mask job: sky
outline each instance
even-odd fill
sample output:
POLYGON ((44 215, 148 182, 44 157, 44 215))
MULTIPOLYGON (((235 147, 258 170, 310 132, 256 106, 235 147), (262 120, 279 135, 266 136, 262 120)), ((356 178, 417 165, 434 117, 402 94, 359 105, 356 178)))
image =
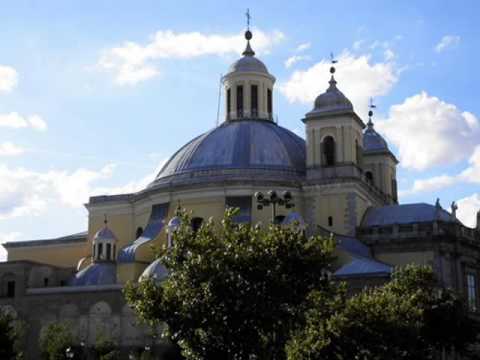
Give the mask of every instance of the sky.
POLYGON ((253 34, 252 47, 275 77, 274 110, 280 124, 304 137, 303 115, 312 108, 314 99, 328 87, 330 53, 335 53, 337 86, 353 103, 357 114, 367 122, 368 100, 372 96, 377 107, 373 118, 376 128, 387 140, 391 149, 400 161, 397 177, 401 203, 424 202, 433 204, 438 196, 443 207, 449 210, 452 200, 458 203, 458 216, 467 226, 474 227, 480 204, 480 105, 477 88, 480 81, 478 67, 480 28, 478 24, 480 9, 478 1, 288 1, 110 1, 26 1, 2 2, 0 13, 0 242, 50 238, 82 231, 87 228, 87 212, 84 206, 90 195, 125 193, 142 189, 151 181, 170 155, 192 138, 216 125, 220 78, 244 50, 245 12, 249 6, 253 34))

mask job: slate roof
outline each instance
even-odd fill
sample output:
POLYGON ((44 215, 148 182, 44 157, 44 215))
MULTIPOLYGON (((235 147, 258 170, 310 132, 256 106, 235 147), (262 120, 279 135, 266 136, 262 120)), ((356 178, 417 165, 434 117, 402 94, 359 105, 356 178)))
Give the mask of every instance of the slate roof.
POLYGON ((424 222, 442 221, 447 222, 459 222, 452 215, 442 208, 438 208, 434 205, 423 203, 413 203, 415 204, 392 205, 380 207, 370 208, 365 213, 361 227, 382 226, 397 224, 408 224, 424 222))
POLYGON ((86 231, 81 232, 56 238, 48 239, 33 240, 19 241, 12 241, 1 244, 6 248, 24 247, 49 245, 64 244, 83 242, 87 241, 88 232, 86 231))
POLYGON ((356 257, 350 262, 344 265, 333 274, 337 277, 343 277, 366 276, 388 276, 392 271, 392 266, 390 266, 381 262, 377 261, 372 258, 360 257, 356 257))
POLYGON ((365 152, 374 151, 382 151, 389 150, 388 145, 384 138, 374 129, 373 125, 370 121, 366 130, 363 135, 363 148, 365 152))
POLYGON ((103 285, 108 285, 116 283, 116 267, 115 263, 109 262, 97 262, 89 265, 74 275, 69 284, 71 286, 103 285))
POLYGON ((292 132, 270 121, 260 120, 241 120, 226 122, 210 131, 199 136, 192 140, 175 153, 162 169, 150 187, 160 180, 185 173, 192 173, 196 171, 234 169, 257 169, 299 174, 305 174, 305 159, 306 153, 304 140, 292 132))
POLYGON ((150 278, 154 280, 155 282, 160 283, 166 279, 169 275, 169 273, 167 269, 160 261, 160 259, 157 259, 149 265, 143 272, 139 279, 140 280, 150 278))
POLYGON ((130 244, 120 250, 117 257, 117 261, 121 263, 127 263, 135 261, 135 253, 138 247, 144 244, 154 240, 159 234, 165 225, 165 219, 168 213, 169 203, 165 203, 161 204, 156 204, 152 206, 152 210, 149 221, 142 235, 130 244))

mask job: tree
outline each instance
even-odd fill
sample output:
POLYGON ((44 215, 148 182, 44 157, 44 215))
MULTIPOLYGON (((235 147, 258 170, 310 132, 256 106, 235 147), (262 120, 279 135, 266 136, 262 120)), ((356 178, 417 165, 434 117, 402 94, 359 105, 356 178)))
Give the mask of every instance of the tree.
POLYGON ((66 349, 72 346, 74 342, 74 338, 70 329, 67 323, 51 323, 42 329, 39 340, 39 343, 42 359, 49 360, 65 360, 66 349))
POLYGON ((411 265, 395 272, 390 282, 381 287, 366 290, 349 298, 345 297, 345 291, 339 291, 334 298, 316 291, 310 295, 310 307, 307 311, 305 327, 294 335, 287 345, 288 359, 307 359, 311 360, 350 359, 368 360, 383 359, 432 359, 442 347, 449 351, 454 348, 457 353, 469 355, 469 345, 473 344, 479 327, 469 317, 465 302, 453 292, 439 287, 433 271, 428 267, 411 265))
POLYGON ((137 284, 129 284, 125 291, 127 300, 141 318, 153 326, 158 326, 161 321, 167 324, 165 334, 181 347, 183 355, 188 359, 285 359, 284 347, 291 333, 301 321, 306 307, 308 294, 314 290, 328 293, 334 285, 326 275, 333 258, 334 241, 316 236, 307 238, 298 227, 286 228, 272 225, 266 228, 237 225, 233 221, 236 210, 227 210, 221 225, 209 220, 196 233, 190 226, 190 215, 182 211, 182 224, 174 235, 174 246, 161 253, 161 261, 169 270, 170 276, 160 287, 151 280, 144 280, 137 284))
POLYGON ((16 355, 15 343, 17 339, 17 336, 13 317, 6 312, 0 309, 0 359, 15 359, 16 355))
POLYGON ((94 350, 97 359, 102 360, 113 360, 118 358, 120 354, 119 353, 117 344, 107 335, 101 332, 97 335, 94 350))

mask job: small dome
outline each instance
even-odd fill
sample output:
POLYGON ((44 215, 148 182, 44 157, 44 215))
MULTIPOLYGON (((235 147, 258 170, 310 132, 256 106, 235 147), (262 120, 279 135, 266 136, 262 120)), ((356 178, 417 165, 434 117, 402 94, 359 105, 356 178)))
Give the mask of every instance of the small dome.
POLYGON ((181 218, 177 216, 173 216, 168 223, 167 227, 167 231, 169 232, 177 230, 181 224, 181 218))
POLYGON ((100 285, 105 285, 116 284, 116 265, 113 263, 105 263, 92 263, 82 270, 76 273, 70 282, 70 286, 77 286, 100 285))
POLYGON ((318 96, 315 100, 314 104, 314 108, 311 112, 316 114, 321 113, 327 113, 343 111, 353 111, 353 106, 351 102, 336 86, 336 82, 332 75, 329 88, 322 94, 318 96))
POLYGON ((106 226, 105 226, 97 232, 94 237, 94 241, 107 240, 112 240, 116 241, 117 239, 113 232, 106 226))
POLYGON ((253 72, 262 73, 266 74, 270 76, 270 75, 265 64, 254 56, 244 56, 238 60, 231 65, 228 75, 233 73, 244 72, 253 72))
POLYGON ((169 273, 167 269, 160 261, 160 259, 158 259, 153 262, 144 270, 142 274, 139 278, 139 282, 140 280, 152 278, 156 283, 160 283, 167 279, 169 275, 169 273))
POLYGON ((376 151, 389 150, 388 145, 384 138, 375 130, 371 121, 369 121, 367 129, 364 133, 363 140, 363 145, 364 151, 376 151))

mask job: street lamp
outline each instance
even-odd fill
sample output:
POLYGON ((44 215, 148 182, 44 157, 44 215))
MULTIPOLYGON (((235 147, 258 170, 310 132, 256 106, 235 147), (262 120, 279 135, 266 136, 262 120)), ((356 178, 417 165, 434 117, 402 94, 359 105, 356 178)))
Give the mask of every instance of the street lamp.
POLYGON ((272 223, 274 223, 276 218, 276 206, 283 206, 287 209, 293 208, 295 205, 292 201, 293 199, 292 194, 288 191, 283 191, 280 197, 275 190, 271 190, 267 192, 266 196, 261 192, 256 192, 254 195, 257 202, 257 209, 261 210, 265 207, 272 205, 272 223))
POLYGON ((65 352, 66 353, 66 357, 69 359, 73 359, 74 357, 74 353, 72 348, 70 347, 68 347, 65 352))

